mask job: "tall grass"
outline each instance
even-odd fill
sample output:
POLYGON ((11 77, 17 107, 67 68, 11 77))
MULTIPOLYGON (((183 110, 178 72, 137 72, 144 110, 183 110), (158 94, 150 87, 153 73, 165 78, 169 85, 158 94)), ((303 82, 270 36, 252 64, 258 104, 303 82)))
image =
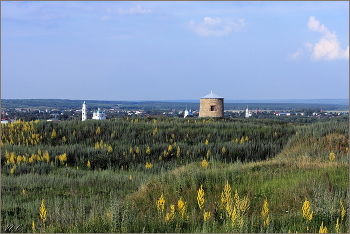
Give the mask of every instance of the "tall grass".
POLYGON ((136 232, 284 232, 318 232, 327 228, 328 232, 349 232, 348 213, 348 124, 331 122, 308 125, 291 125, 275 121, 247 120, 186 120, 134 118, 109 121, 93 121, 65 123, 21 123, 4 130, 3 135, 2 158, 2 227, 12 224, 18 225, 23 224, 23 232, 136 232), (27 137, 40 140, 34 144, 23 145, 23 139, 15 140, 23 127, 29 132, 27 137), (309 205, 308 212, 312 212, 312 218, 306 219, 302 208, 307 199, 309 205), (36 158, 34 163, 24 162, 22 156, 36 158), (46 150, 50 156, 50 161, 44 160, 46 150), (46 213, 45 221, 40 214, 44 214, 43 201, 46 213), (63 161, 63 153, 67 153, 67 161, 63 161), (51 138, 54 128, 57 136, 51 138))
POLYGON ((11 173, 14 165, 21 161, 20 167, 16 166, 12 173, 19 174, 26 173, 33 169, 33 164, 40 164, 39 170, 46 173, 54 169, 42 162, 50 163, 57 167, 66 165, 82 168, 86 168, 89 160, 91 169, 105 169, 109 168, 118 169, 140 169, 139 165, 151 162, 153 172, 160 172, 161 168, 172 168, 204 158, 213 159, 224 162, 233 162, 237 160, 252 161, 265 159, 273 156, 280 152, 290 137, 295 134, 295 126, 282 122, 267 120, 214 119, 178 119, 162 118, 158 119, 144 118, 120 118, 115 120, 95 121, 72 121, 55 123, 42 121, 13 123, 2 126, 2 148, 5 153, 2 156, 2 165, 6 164, 3 172, 11 173), (47 152, 49 160, 44 160, 43 156, 38 152, 47 152), (61 155, 66 155, 66 160, 62 160, 61 155), (13 153, 15 159, 10 158, 13 153))

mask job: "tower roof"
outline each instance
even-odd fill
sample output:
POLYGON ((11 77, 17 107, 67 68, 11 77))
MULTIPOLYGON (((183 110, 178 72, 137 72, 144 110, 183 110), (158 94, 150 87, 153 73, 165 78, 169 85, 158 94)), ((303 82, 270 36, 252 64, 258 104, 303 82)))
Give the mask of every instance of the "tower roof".
POLYGON ((211 91, 211 93, 201 98, 202 99, 218 99, 218 98, 222 99, 225 97, 221 97, 211 91))

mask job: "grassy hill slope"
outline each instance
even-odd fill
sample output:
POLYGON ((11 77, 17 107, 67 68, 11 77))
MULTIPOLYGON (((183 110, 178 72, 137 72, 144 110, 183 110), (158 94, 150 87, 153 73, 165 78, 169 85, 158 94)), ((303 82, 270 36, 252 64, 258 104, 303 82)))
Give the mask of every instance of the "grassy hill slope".
MULTIPOLYGON (((295 126, 295 133, 275 157, 270 157, 265 160, 249 162, 233 161, 225 163, 218 161, 216 157, 198 157, 189 162, 166 168, 159 165, 156 170, 145 170, 143 161, 132 169, 114 168, 100 169, 82 168, 78 165, 53 167, 47 174, 34 172, 20 174, 2 173, 2 227, 12 224, 23 224, 19 232, 155 232, 267 232, 319 232, 321 227, 326 227, 329 232, 345 232, 349 231, 348 212, 349 205, 348 192, 349 179, 348 150, 348 122, 331 122, 295 126), (43 205, 47 213, 45 220, 39 215, 43 213, 43 205)), ((220 140, 211 140, 212 144, 219 144, 220 140)), ((253 139, 253 131, 249 136, 253 139)))
MULTIPOLYGON (((130 231, 140 231, 144 228, 149 231, 172 232, 182 231, 189 232, 297 232, 318 232, 322 222, 332 232, 349 230, 347 221, 349 172, 348 165, 348 131, 345 124, 333 123, 319 123, 309 126, 301 126, 285 148, 277 157, 265 161, 244 163, 239 162, 226 164, 210 161, 207 167, 203 167, 202 162, 195 162, 156 177, 140 187, 138 191, 128 196, 127 200, 135 206, 138 211, 137 222, 130 226, 130 231), (249 202, 249 209, 243 214, 241 224, 230 215, 222 202, 224 188, 227 181, 230 186, 232 196, 245 197, 249 202), (312 220, 306 220, 303 216, 302 208, 306 199, 311 203, 312 220), (157 215, 156 202, 162 195, 164 195, 165 205, 163 213, 155 220, 157 215), (188 216, 185 220, 179 216, 178 200, 185 201, 188 216), (201 186, 205 192, 204 208, 200 209, 198 205, 197 196, 198 191, 201 186), (265 199, 268 203, 269 223, 264 226, 264 219, 261 214, 265 199), (176 206, 174 220, 166 222, 166 213, 171 214, 171 205, 176 206), (204 212, 210 212, 211 217, 205 222, 204 212)), ((239 202, 239 197, 232 204, 239 202)))

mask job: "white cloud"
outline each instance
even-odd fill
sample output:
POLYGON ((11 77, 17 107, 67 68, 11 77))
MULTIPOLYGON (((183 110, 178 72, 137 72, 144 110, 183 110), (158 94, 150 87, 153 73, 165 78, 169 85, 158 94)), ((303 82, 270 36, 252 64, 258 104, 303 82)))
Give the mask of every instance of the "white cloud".
POLYGON ((313 58, 317 60, 322 59, 328 60, 341 59, 349 59, 349 55, 348 48, 345 50, 342 49, 335 33, 331 33, 327 32, 320 40, 319 42, 314 45, 313 50, 313 58))
POLYGON ((293 60, 297 60, 297 59, 301 58, 302 54, 303 54, 303 50, 301 49, 298 50, 298 51, 294 53, 289 55, 289 58, 293 60))
POLYGON ((304 46, 311 52, 313 48, 312 47, 314 46, 310 43, 303 43, 304 46))
POLYGON ((206 22, 209 24, 216 24, 221 22, 221 18, 220 20, 219 18, 213 19, 209 17, 205 17, 204 20, 206 22))
POLYGON ((102 17, 101 16, 101 20, 109 20, 113 19, 113 14, 125 15, 130 14, 128 15, 145 14, 149 14, 153 13, 152 10, 143 8, 139 5, 135 6, 137 7, 133 7, 126 10, 121 8, 111 9, 113 8, 109 7, 105 10, 106 15, 102 17))
POLYGON ((188 23, 188 28, 196 33, 200 36, 224 36, 229 34, 233 32, 234 31, 239 31, 241 27, 245 27, 244 20, 244 19, 239 20, 238 23, 229 21, 224 21, 219 18, 215 18, 205 17, 201 23, 196 23, 192 20, 188 23))
MULTIPOLYGON (((308 43, 304 43, 304 46, 308 49, 311 54, 311 58, 315 60, 328 60, 345 59, 349 59, 349 46, 344 50, 340 47, 340 43, 335 32, 331 32, 326 26, 322 24, 312 15, 309 20, 307 25, 309 29, 313 31, 322 33, 320 40, 315 44, 308 43)), ((300 49, 295 53, 289 56, 290 58, 296 57, 296 55, 300 50, 300 49)))
POLYGON ((113 18, 111 16, 107 15, 105 16, 104 16, 100 19, 105 21, 106 20, 110 20, 113 18))
POLYGON ((134 8, 130 8, 129 11, 130 14, 146 14, 151 13, 153 12, 149 9, 144 9, 139 5, 138 5, 134 8))
POLYGON ((244 28, 246 26, 244 22, 244 19, 240 19, 239 21, 244 28))
POLYGON ((324 25, 320 25, 320 22, 317 20, 316 20, 314 16, 311 16, 309 19, 309 21, 307 25, 308 25, 309 29, 313 30, 311 31, 324 32, 324 33, 328 32, 328 30, 324 25))
POLYGON ((147 14, 152 13, 152 10, 148 9, 145 9, 143 8, 139 5, 135 6, 137 7, 131 8, 130 8, 127 10, 121 9, 123 8, 118 8, 116 11, 117 14, 132 14, 130 15, 137 14, 147 14))

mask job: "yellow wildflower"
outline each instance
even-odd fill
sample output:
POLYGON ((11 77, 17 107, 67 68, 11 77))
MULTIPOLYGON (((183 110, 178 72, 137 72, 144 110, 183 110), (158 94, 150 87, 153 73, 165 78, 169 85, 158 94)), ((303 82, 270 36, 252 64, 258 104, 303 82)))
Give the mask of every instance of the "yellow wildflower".
POLYGON ((270 220, 270 216, 268 216, 264 222, 264 226, 267 226, 268 225, 270 220))
POLYGON ((264 201, 263 207, 261 213, 262 218, 264 221, 264 226, 267 226, 268 225, 270 220, 269 213, 268 202, 266 198, 264 201))
POLYGON ((153 135, 154 137, 157 133, 159 129, 158 128, 157 126, 153 131, 153 135))
POLYGON ((180 157, 181 152, 180 145, 179 147, 178 145, 177 150, 176 156, 179 157, 180 157))
POLYGON ((243 136, 240 141, 240 144, 243 144, 245 140, 245 138, 243 136))
POLYGON ((14 152, 11 152, 9 161, 11 162, 9 163, 15 164, 16 162, 16 157, 14 152))
POLYGON ((210 149, 209 148, 206 154, 206 158, 208 159, 210 157, 211 153, 210 149))
POLYGON ((341 212, 340 211, 341 217, 341 219, 343 222, 346 212, 344 208, 344 206, 342 200, 340 200, 340 204, 341 212))
POLYGON ((328 229, 324 226, 323 225, 323 221, 320 227, 319 232, 320 233, 327 233, 328 231, 328 229))
POLYGON ((45 207, 44 200, 43 198, 42 201, 40 208, 40 217, 44 222, 46 221, 47 211, 45 207))
POLYGON ((146 162, 146 166, 145 164, 146 169, 149 169, 153 167, 152 163, 150 163, 146 162))
POLYGON ((157 201, 157 210, 161 211, 162 213, 164 210, 165 200, 162 192, 161 196, 157 201))
POLYGON ((149 155, 151 152, 151 148, 148 146, 146 150, 146 154, 149 155))
POLYGON ((34 221, 32 221, 32 229, 33 233, 36 233, 36 230, 34 221))
POLYGON ((28 160, 29 163, 33 163, 35 159, 35 157, 33 157, 33 154, 28 160))
POLYGON ((67 156, 65 152, 64 154, 57 156, 60 162, 63 163, 67 161, 67 156))
POLYGON ((207 168, 208 166, 208 161, 207 163, 206 159, 203 159, 201 163, 201 165, 203 168, 207 168))
POLYGON ((15 165, 10 169, 10 173, 13 174, 14 174, 16 167, 16 165, 15 165))
POLYGON ((182 197, 180 197, 180 199, 178 201, 178 208, 181 215, 182 219, 184 219, 186 210, 186 206, 185 202, 182 201, 182 197))
POLYGON ((47 161, 45 162, 49 162, 50 161, 50 157, 48 151, 47 150, 44 152, 43 159, 47 161))
POLYGON ((231 188, 229 184, 228 185, 228 181, 227 180, 223 191, 221 195, 221 202, 223 207, 225 207, 225 206, 229 201, 231 198, 231 188))
POLYGON ((222 150, 222 154, 225 154, 226 152, 226 148, 224 147, 223 146, 221 152, 222 150))
POLYGON ((140 154, 141 151, 140 150, 138 146, 137 146, 135 150, 136 155, 137 154, 140 154))
POLYGON ((167 213, 165 217, 165 221, 168 222, 169 222, 174 219, 175 213, 175 205, 170 205, 170 213, 167 213))
POLYGON ((202 187, 202 185, 201 185, 198 191, 197 196, 197 200, 199 208, 202 209, 204 206, 205 199, 204 196, 204 191, 202 187))
POLYGON ((109 146, 108 147, 108 151, 106 152, 111 153, 113 152, 113 149, 111 145, 109 146))
POLYGON ((311 221, 312 219, 313 212, 310 212, 310 202, 306 199, 303 204, 302 208, 303 216, 306 220, 311 221))
POLYGON ((52 139, 56 138, 57 134, 55 129, 53 129, 51 136, 52 139))
POLYGON ((230 215, 231 216, 232 226, 234 227, 236 223, 236 220, 238 220, 239 216, 238 212, 235 206, 234 208, 230 215))
POLYGON ((336 233, 340 233, 339 219, 338 217, 337 220, 335 227, 336 233))
POLYGON ((204 218, 203 216, 204 220, 205 221, 206 221, 211 217, 211 213, 209 210, 208 212, 204 212, 203 214, 204 218))
POLYGON ((238 196, 237 189, 236 191, 237 197, 239 199, 235 200, 235 203, 240 213, 242 215, 246 214, 247 210, 248 210, 250 205, 250 200, 249 202, 248 196, 245 197, 241 199, 238 196))
POLYGON ((21 164, 20 163, 22 160, 22 156, 18 155, 16 160, 17 164, 21 164))

